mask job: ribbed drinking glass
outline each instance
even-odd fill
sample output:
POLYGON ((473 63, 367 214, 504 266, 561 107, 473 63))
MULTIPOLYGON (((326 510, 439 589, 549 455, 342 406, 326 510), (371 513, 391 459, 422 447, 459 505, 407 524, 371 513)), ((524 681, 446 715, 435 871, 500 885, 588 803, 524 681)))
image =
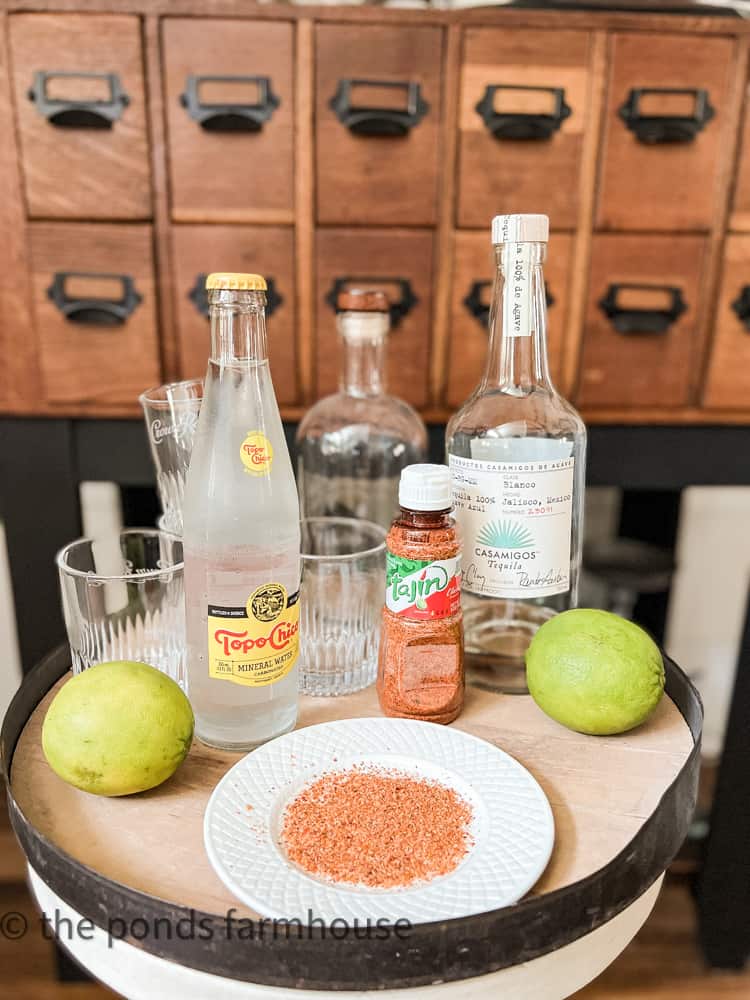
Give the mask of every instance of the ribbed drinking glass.
POLYGON ((300 616, 300 691, 304 694, 324 696, 339 695, 357 691, 374 682, 377 671, 381 611, 385 586, 385 529, 373 522, 349 518, 318 517, 301 521, 301 544, 302 574, 300 616))
POLYGON ((144 662, 157 668, 184 686, 185 678, 185 613, 182 542, 176 535, 152 529, 130 529, 94 539, 83 538, 70 543, 58 553, 57 557, 64 617, 71 651, 73 673, 79 673, 97 663, 124 660, 144 662))

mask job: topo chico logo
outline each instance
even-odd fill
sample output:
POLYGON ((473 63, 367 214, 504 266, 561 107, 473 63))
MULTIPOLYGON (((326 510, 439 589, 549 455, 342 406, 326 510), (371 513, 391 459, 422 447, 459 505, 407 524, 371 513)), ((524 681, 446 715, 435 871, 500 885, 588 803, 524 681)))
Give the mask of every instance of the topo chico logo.
POLYGON ((247 655, 251 650, 267 648, 273 652, 278 652, 287 648, 299 631, 299 623, 282 621, 275 625, 266 636, 251 637, 247 630, 240 632, 227 629, 218 629, 214 634, 214 639, 222 648, 223 655, 228 658, 232 658, 232 654, 247 655))
POLYGON ((247 603, 247 611, 248 617, 253 617, 262 623, 276 621, 287 606, 287 591, 281 584, 269 583, 261 586, 252 594, 247 603))
POLYGON ((249 431, 240 447, 240 457, 246 471, 252 475, 261 476, 269 474, 273 459, 273 448, 269 439, 260 431, 249 431))

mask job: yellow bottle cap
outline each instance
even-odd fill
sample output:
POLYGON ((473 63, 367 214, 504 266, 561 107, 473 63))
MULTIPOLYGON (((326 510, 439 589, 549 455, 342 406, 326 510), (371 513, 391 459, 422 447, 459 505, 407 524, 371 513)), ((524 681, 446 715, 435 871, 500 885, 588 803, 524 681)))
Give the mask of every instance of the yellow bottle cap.
POLYGON ((268 288, 265 280, 261 275, 244 273, 219 272, 207 275, 205 286, 207 290, 217 289, 232 290, 259 290, 264 291, 268 288))

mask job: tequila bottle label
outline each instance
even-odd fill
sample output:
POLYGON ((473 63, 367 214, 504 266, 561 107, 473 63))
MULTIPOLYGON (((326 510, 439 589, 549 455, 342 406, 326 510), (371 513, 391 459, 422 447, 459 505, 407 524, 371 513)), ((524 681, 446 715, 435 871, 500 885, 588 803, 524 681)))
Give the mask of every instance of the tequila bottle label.
POLYGON ((504 271, 507 276, 503 292, 503 328, 507 337, 532 337, 532 248, 531 244, 514 242, 506 245, 503 251, 504 271))
POLYGON ((513 462, 481 460, 450 455, 449 462, 453 480, 453 502, 463 535, 462 588, 477 595, 502 598, 539 598, 566 592, 570 587, 570 561, 574 476, 574 459, 570 457, 540 461, 513 462))

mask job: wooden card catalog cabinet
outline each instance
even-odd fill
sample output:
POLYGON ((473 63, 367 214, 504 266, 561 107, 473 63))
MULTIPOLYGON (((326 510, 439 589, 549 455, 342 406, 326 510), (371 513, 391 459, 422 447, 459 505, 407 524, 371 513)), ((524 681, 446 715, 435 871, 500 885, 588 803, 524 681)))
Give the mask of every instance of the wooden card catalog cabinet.
POLYGON ((149 4, 146 0, 84 0, 21 0, 0 16, 0 176, 5 182, 6 263, 0 338, 8 363, 0 382, 0 411, 25 415, 137 416, 139 391, 152 382, 201 375, 209 352, 204 275, 215 269, 259 271, 268 279, 269 350, 275 388, 285 419, 297 421, 316 397, 337 390, 340 362, 333 305, 337 290, 355 283, 385 290, 394 324, 386 347, 389 388, 436 422, 446 421, 475 387, 485 365, 493 267, 488 225, 495 213, 546 213, 552 233, 545 272, 551 376, 591 422, 750 421, 750 22, 715 15, 511 8, 397 10, 373 3, 354 8, 272 3, 149 4), (21 336, 36 342, 26 356, 8 349, 21 336))

